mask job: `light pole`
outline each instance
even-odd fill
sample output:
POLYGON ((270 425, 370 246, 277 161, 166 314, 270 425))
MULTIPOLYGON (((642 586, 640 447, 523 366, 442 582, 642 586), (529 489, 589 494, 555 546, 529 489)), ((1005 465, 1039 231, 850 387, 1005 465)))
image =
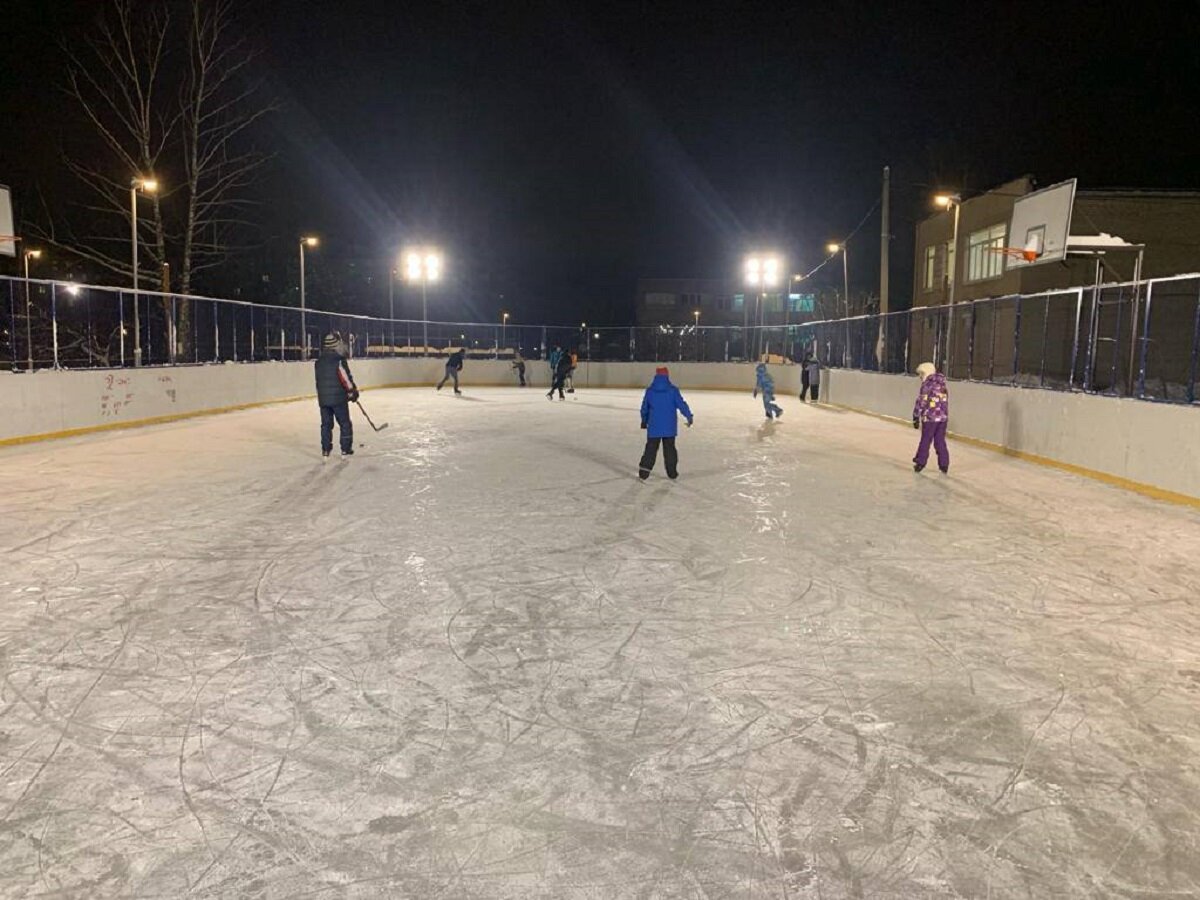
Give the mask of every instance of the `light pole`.
MULTIPOLYGON (((501 335, 501 345, 507 350, 506 337, 506 330, 507 322, 510 316, 509 312, 503 312, 502 315, 501 328, 502 326, 501 335)), ((498 352, 497 357, 500 356, 498 352)))
POLYGON ((31 333, 31 295, 29 279, 29 272, 30 260, 41 258, 42 250, 26 250, 23 255, 26 302, 26 328, 27 350, 27 369, 32 373, 34 366, 31 333))
POLYGON ((390 355, 395 355, 395 328, 394 305, 394 295, 395 281, 397 273, 397 267, 393 266, 389 266, 389 310, 390 332, 390 355))
POLYGON ((848 285, 848 257, 846 243, 842 243, 828 243, 826 249, 830 256, 841 253, 843 264, 843 302, 846 336, 843 354, 843 366, 849 366, 850 341, 850 315, 848 285))
POLYGON ((700 361, 701 353, 701 345, 699 327, 699 322, 701 313, 700 309, 693 309, 695 342, 697 351, 696 354, 696 361, 700 361))
POLYGON ((953 208, 954 212, 951 247, 954 260, 950 259, 951 253, 947 253, 946 267, 949 274, 949 319, 947 326, 946 356, 942 363, 948 370, 952 348, 951 341, 952 337, 954 316, 955 290, 957 280, 958 258, 958 236, 960 217, 960 211, 962 199, 960 194, 943 193, 934 196, 934 204, 946 210, 953 208))
POLYGON ((427 285, 431 281, 437 282, 441 278, 443 263, 441 253, 432 247, 410 249, 405 255, 405 278, 411 282, 420 282, 422 295, 423 355, 428 355, 427 285))
MULTIPOLYGON (((783 267, 782 261, 776 254, 752 254, 746 257, 744 264, 745 281, 747 285, 757 290, 756 326, 765 323, 765 311, 764 307, 765 289, 777 286, 783 267)), ((756 357, 762 357, 762 328, 758 328, 755 352, 756 357)))
POLYGON ((149 194, 155 193, 158 189, 158 181, 153 178, 136 177, 131 180, 130 196, 131 206, 132 283, 135 338, 134 353, 134 365, 140 367, 142 360, 142 350, 140 340, 140 318, 138 284, 139 280, 138 259, 138 230, 137 197, 139 191, 149 194))
MULTIPOLYGON (((302 359, 307 359, 306 301, 305 247, 316 248, 319 244, 319 238, 315 236, 302 236, 299 241, 300 281, 300 323, 302 351, 302 359)), ((281 345, 281 359, 285 358, 286 352, 285 346, 281 345)))

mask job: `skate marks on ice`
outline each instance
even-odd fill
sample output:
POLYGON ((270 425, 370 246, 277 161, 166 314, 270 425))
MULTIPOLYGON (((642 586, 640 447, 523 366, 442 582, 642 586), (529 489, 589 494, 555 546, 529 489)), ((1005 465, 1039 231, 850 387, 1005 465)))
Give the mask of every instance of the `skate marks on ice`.
MULTIPOLYGON (((189 468, 149 467, 130 491, 128 459, 166 458, 197 442, 236 447, 234 422, 212 418, 195 430, 128 432, 101 461, 66 445, 40 451, 39 490, 16 504, 16 538, 0 608, 0 834, 0 893, 83 896, 784 897, 1188 896, 1198 885, 1195 679, 1197 639, 1194 518, 1137 501, 1113 507, 1115 493, 954 446, 962 483, 916 485, 890 462, 912 452, 907 432, 846 416, 828 433, 800 411, 761 444, 745 431, 756 409, 742 397, 688 396, 704 425, 681 435, 681 480, 635 481, 641 433, 602 411, 526 400, 515 390, 494 392, 504 418, 408 391, 378 392, 379 416, 403 423, 350 462, 321 472, 286 437, 314 432, 309 404, 261 411, 262 445, 234 462, 189 455, 189 468)), ((0 490, 24 482, 5 466, 0 490)))

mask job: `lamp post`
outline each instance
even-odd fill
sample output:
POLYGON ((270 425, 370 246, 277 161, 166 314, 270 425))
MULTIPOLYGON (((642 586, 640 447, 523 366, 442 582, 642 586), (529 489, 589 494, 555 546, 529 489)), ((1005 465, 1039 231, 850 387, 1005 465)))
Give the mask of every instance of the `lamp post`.
POLYGON ((142 360, 142 350, 140 340, 140 318, 138 284, 139 280, 138 257, 138 229, 137 198, 139 191, 148 194, 152 194, 158 191, 158 181, 153 178, 136 177, 131 180, 130 192, 133 301, 135 339, 134 348, 134 365, 140 367, 142 360))
POLYGON ((427 285, 431 281, 437 282, 441 278, 443 262, 440 252, 433 248, 415 248, 405 253, 405 279, 411 282, 420 282, 422 295, 423 355, 428 355, 427 285))
MULTIPOLYGON (((781 259, 776 254, 752 254, 746 257, 744 264, 745 281, 747 285, 757 290, 756 326, 765 323, 765 311, 764 307, 765 289, 778 285, 783 267, 781 259)), ((761 328, 758 328, 755 352, 756 357, 762 357, 762 339, 761 328)))
MULTIPOLYGON (((300 281, 300 305, 301 319, 300 323, 302 351, 302 359, 307 359, 306 303, 305 247, 314 248, 319 245, 319 238, 315 236, 302 236, 299 241, 300 281)), ((286 354, 286 347, 281 344, 281 360, 286 354)))
POLYGON ((510 316, 508 312, 502 312, 501 330, 501 345, 507 350, 506 337, 506 330, 507 322, 510 316))
POLYGON ((26 303, 26 328, 27 350, 27 368, 31 373, 34 367, 31 333, 31 297, 29 268, 31 259, 39 259, 42 254, 42 250, 26 250, 23 254, 26 303))
POLYGON ((390 355, 395 355, 395 328, 394 305, 394 293, 397 270, 397 266, 389 266, 389 311, 390 333, 390 355))
POLYGON ((935 205, 948 210, 952 208, 954 212, 951 247, 953 255, 952 262, 948 253, 946 263, 949 280, 949 320, 947 326, 946 356, 944 362, 948 369, 952 346, 951 341, 953 329, 955 294, 958 264, 958 237, 961 205, 962 199, 960 194, 943 193, 934 196, 935 205))
POLYGON ((829 243, 826 248, 827 252, 832 256, 840 252, 842 257, 843 265, 843 309, 844 313, 846 336, 843 354, 843 366, 848 367, 850 350, 850 325, 849 321, 850 315, 848 285, 848 257, 846 245, 842 243, 829 243))
POLYGON ((696 348, 696 361, 700 361, 701 353, 701 336, 699 330, 699 323, 701 312, 699 308, 693 310, 695 340, 696 348))

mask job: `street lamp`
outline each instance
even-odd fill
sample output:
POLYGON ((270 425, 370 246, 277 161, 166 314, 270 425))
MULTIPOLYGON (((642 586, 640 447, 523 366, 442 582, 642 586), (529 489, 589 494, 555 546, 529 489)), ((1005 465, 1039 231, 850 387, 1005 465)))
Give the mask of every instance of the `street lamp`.
MULTIPOLYGON (((764 307, 765 289, 778 286, 783 268, 781 259, 776 254, 751 254, 745 258, 744 269, 746 285, 757 289, 756 325, 765 323, 765 311, 764 307)), ((757 336, 756 356, 762 356, 762 335, 760 330, 757 336)))
MULTIPOLYGON (((300 277, 301 340, 302 344, 302 358, 307 359, 306 305, 305 249, 306 247, 315 249, 319 244, 319 238, 315 236, 302 236, 299 241, 300 277)), ((281 345, 281 359, 285 357, 286 352, 285 347, 281 345)))
POLYGON ((27 371, 32 372, 34 367, 31 334, 31 295, 29 279, 29 268, 31 259, 39 259, 42 254, 42 250, 25 250, 23 255, 26 304, 27 371))
POLYGON ((848 257, 846 244, 842 243, 831 243, 826 246, 827 251, 831 256, 841 253, 843 262, 843 285, 844 313, 846 318, 850 317, 848 286, 848 257))
POLYGON ((501 326, 502 326, 501 337, 501 345, 507 350, 506 337, 506 328, 510 315, 508 312, 503 312, 501 326))
POLYGON ((405 279, 411 282, 420 282, 422 291, 423 355, 427 355, 428 347, 427 285, 431 281, 435 282, 440 280, 442 274, 443 262, 440 252, 434 248, 413 248, 405 253, 405 279))
POLYGON ((132 270, 135 339, 134 356, 134 366, 140 366, 142 360, 138 283, 139 279, 138 260, 138 231, 137 198, 139 192, 153 194, 157 192, 159 186, 157 180, 153 178, 136 177, 131 180, 130 198, 131 202, 131 224, 132 270))
POLYGON ((949 274, 949 321, 947 327, 947 343, 945 364, 949 364, 952 347, 951 343, 954 317, 953 308, 955 301, 955 292, 957 279, 958 239, 961 203, 962 199, 960 194, 954 193, 942 193, 934 196, 934 205, 948 210, 953 207, 954 214, 951 246, 952 250, 947 253, 946 268, 949 274), (951 260, 951 251, 954 256, 951 260))

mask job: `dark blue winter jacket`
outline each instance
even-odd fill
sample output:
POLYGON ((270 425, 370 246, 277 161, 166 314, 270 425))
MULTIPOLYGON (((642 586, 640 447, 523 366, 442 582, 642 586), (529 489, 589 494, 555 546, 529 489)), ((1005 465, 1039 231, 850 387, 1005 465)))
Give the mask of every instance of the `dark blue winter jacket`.
POLYGON ((346 360, 335 350, 323 349, 315 363, 315 377, 319 406, 334 406, 348 402, 349 398, 358 392, 346 360))
POLYGON ((648 438, 672 438, 678 435, 678 425, 677 412, 682 413, 689 422, 693 419, 692 413, 677 387, 671 383, 668 375, 656 374, 651 384, 646 390, 641 408, 641 420, 647 426, 648 438))

